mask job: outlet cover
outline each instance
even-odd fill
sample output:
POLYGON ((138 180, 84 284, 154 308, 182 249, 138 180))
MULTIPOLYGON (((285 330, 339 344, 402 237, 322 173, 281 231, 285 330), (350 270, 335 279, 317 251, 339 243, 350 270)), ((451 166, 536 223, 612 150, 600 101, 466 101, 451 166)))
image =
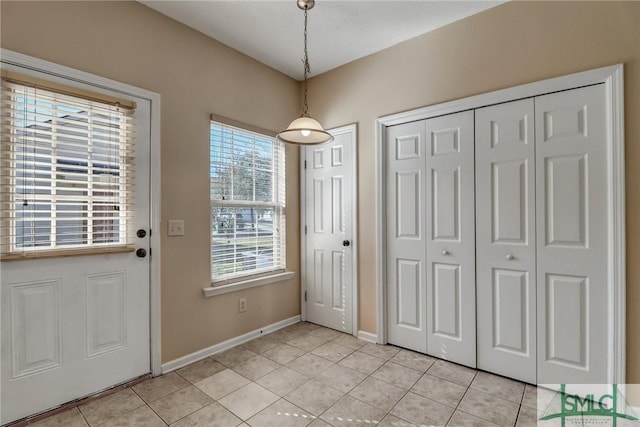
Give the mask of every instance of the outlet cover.
POLYGON ((247 301, 246 303, 246 298, 243 298, 239 299, 239 312, 241 313, 246 311, 247 301))
POLYGON ((169 220, 168 223, 168 236, 183 236, 184 234, 184 221, 182 220, 169 220))

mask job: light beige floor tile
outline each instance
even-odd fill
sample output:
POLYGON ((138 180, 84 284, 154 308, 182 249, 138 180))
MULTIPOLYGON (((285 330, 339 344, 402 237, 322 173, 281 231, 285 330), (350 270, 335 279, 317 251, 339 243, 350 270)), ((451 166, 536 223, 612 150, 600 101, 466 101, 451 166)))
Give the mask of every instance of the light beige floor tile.
POLYGON ((302 409, 283 399, 280 400, 268 407, 249 419, 247 423, 253 427, 305 427, 315 419, 315 417, 302 409))
POLYGON ((368 375, 372 373, 385 363, 385 360, 368 354, 360 351, 356 351, 345 358, 339 362, 339 365, 344 366, 351 368, 368 375))
POLYGON ((396 403, 403 397, 406 391, 400 388, 374 378, 368 377, 348 394, 357 399, 387 412, 391 410, 396 403))
POLYGON ((306 333, 316 329, 321 328, 321 326, 313 323, 307 322, 301 322, 297 324, 298 326, 299 324, 298 329, 306 333))
POLYGON ((420 371, 424 373, 432 366, 436 359, 426 355, 407 350, 401 349, 391 360, 391 362, 416 370, 420 371))
POLYGON ((338 337, 344 333, 335 330, 323 327, 319 327, 309 332, 309 334, 328 340, 332 340, 338 337))
POLYGON ((429 399, 423 397, 413 393, 409 392, 401 399, 391 412, 391 414, 417 425, 432 425, 441 426, 445 425, 453 413, 454 409, 429 399))
POLYGON ((284 397, 291 402, 314 415, 318 416, 334 404, 345 395, 341 392, 315 380, 311 380, 300 387, 294 390, 284 397))
POLYGON ((145 405, 132 411, 126 413, 117 417, 108 419, 103 422, 96 424, 91 424, 92 426, 109 427, 161 427, 166 425, 158 415, 153 412, 150 407, 145 405))
POLYGON ((196 383, 195 385, 214 400, 217 400, 242 387, 249 383, 249 380, 229 369, 226 369, 196 383))
POLYGON ((317 337, 313 335, 308 334, 304 334, 293 339, 287 342, 287 344, 308 352, 322 345, 328 341, 322 338, 317 337))
POLYGON ((195 383, 227 368, 220 363, 208 357, 207 358, 189 365, 176 371, 181 376, 191 383, 195 383))
POLYGON ((271 360, 259 355, 258 355, 250 359, 235 366, 233 370, 247 378, 254 381, 263 376, 279 368, 281 365, 271 360))
POLYGON ((458 405, 466 392, 467 388, 431 375, 423 375, 412 388, 411 391, 422 396, 454 408, 458 405))
POLYGON ((333 365, 318 375, 315 379, 346 394, 365 379, 366 375, 350 368, 338 365, 333 365))
POLYGON ((475 370, 443 360, 437 360, 426 373, 466 387, 467 387, 471 384, 476 374, 475 370))
POLYGON ((322 357, 335 363, 339 362, 341 360, 353 352, 354 352, 354 349, 332 342, 327 343, 314 349, 311 353, 318 356, 322 357))
POLYGON ((382 421, 378 426, 379 427, 418 427, 413 424, 394 416, 390 414, 388 414, 382 421))
POLYGON ((508 400, 512 401, 519 404, 522 400, 525 387, 524 383, 502 377, 481 371, 477 373, 473 381, 470 386, 470 388, 508 400))
POLYGON ((313 377, 319 374, 334 364, 329 360, 307 353, 287 364, 288 367, 297 371, 309 377, 313 377))
POLYGON ((524 395, 521 404, 530 408, 537 409, 537 387, 527 384, 525 387, 524 395))
POLYGON ((461 411, 455 411, 448 424, 447 423, 447 427, 496 427, 498 426, 488 421, 474 416, 461 411))
POLYGON ((458 408, 464 412, 486 420, 498 425, 507 426, 513 426, 516 421, 519 409, 519 405, 515 403, 475 390, 469 389, 462 400, 458 408))
POLYGON ((85 421, 79 410, 77 408, 73 408, 51 416, 32 424, 28 424, 31 426, 44 427, 85 427, 88 425, 85 421))
POLYGON ((342 334, 332 341, 332 342, 357 350, 363 346, 367 344, 367 342, 359 339, 352 335, 346 334, 342 334))
POLYGON ((90 425, 96 424, 99 421, 104 421, 110 418, 116 417, 130 411, 145 405, 144 401, 129 388, 117 392, 86 403, 79 406, 80 411, 90 425))
POLYGON ((285 344, 281 344, 261 354, 276 362, 284 365, 305 354, 305 351, 289 345, 285 344))
POLYGON ((283 343, 291 340, 297 337, 305 334, 305 332, 299 329, 297 330, 285 329, 281 329, 268 335, 273 339, 283 343))
POLYGON ((168 425, 198 410, 213 402, 210 398, 196 387, 191 385, 178 391, 149 403, 149 405, 168 425))
POLYGON ((538 418, 537 414, 536 409, 530 408, 525 406, 521 406, 516 423, 516 427, 536 427, 537 425, 538 418))
POLYGON ((392 346, 373 344, 375 343, 368 343, 359 350, 370 355, 386 360, 388 360, 395 356, 399 351, 400 349, 392 346))
POLYGON ((219 400, 219 403, 225 407, 237 416, 245 421, 254 415, 278 400, 279 396, 254 383, 250 383, 219 400))
POLYGON ((349 426, 367 426, 379 424, 385 415, 385 412, 349 396, 345 396, 320 416, 320 418, 336 427, 349 426))
POLYGON ((422 375, 421 372, 391 362, 387 362, 372 374, 373 377, 379 379, 406 390, 410 389, 422 375))
POLYGON ((309 378, 292 369, 283 366, 257 380, 256 383, 257 383, 267 389, 280 396, 284 396, 293 390, 299 387, 310 380, 309 378))
POLYGON ((217 403, 212 403, 171 425, 174 427, 235 427, 242 423, 242 421, 226 409, 217 403))
POLYGON ((268 335, 266 335, 243 344, 241 345, 245 348, 258 354, 261 354, 279 345, 280 342, 272 338, 268 335))
POLYGON ((233 367, 243 362, 256 356, 256 353, 247 349, 243 347, 238 346, 212 356, 213 359, 223 364, 228 367, 233 367))
POLYGON ((322 420, 318 418, 310 424, 309 423, 309 427, 332 427, 331 425, 322 420))
POLYGON ((133 386, 132 388, 144 401, 148 403, 159 398, 163 397, 189 385, 190 383, 174 372, 168 374, 153 378, 133 386))

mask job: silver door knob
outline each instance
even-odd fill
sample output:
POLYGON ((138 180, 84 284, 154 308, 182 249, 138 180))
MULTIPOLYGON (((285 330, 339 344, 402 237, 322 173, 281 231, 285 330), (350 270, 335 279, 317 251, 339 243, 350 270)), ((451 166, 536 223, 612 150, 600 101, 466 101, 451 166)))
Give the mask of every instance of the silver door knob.
POLYGON ((514 258, 515 257, 511 254, 508 254, 504 257, 508 260, 513 260, 514 258))
POLYGON ((441 253, 443 254, 441 255, 449 255, 449 251, 448 251, 445 249, 443 249, 441 253))

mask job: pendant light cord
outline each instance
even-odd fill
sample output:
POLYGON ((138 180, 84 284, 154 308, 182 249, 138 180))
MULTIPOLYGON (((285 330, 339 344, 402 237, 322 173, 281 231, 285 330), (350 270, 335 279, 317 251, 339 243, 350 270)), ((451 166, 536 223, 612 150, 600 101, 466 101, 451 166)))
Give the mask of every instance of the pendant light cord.
POLYGON ((307 28, 308 14, 308 10, 305 6, 304 13, 304 57, 303 61, 304 67, 304 99, 302 115, 306 118, 308 115, 308 75, 310 72, 310 67, 308 58, 307 43, 307 28))

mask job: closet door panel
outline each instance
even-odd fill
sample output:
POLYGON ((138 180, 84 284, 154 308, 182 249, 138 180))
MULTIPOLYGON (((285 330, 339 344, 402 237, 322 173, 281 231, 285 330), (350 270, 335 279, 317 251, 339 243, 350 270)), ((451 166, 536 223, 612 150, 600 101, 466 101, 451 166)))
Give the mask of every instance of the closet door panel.
POLYGON ((536 314, 535 223, 535 188, 534 105, 533 98, 484 108, 476 110, 476 238, 478 334, 478 368, 532 383, 536 383, 536 314))
POLYGON ((607 200, 607 126, 605 88, 602 84, 543 96, 535 98, 536 118, 536 141, 537 227, 538 354, 538 383, 607 383, 612 381, 607 376, 608 356, 612 338, 608 335, 609 301, 607 278, 608 213, 607 200))
POLYGON ((472 367, 476 366, 475 278, 474 179, 474 140, 473 111, 468 111, 426 120, 426 171, 427 183, 425 204, 426 218, 427 312, 427 350, 428 354, 472 367))

